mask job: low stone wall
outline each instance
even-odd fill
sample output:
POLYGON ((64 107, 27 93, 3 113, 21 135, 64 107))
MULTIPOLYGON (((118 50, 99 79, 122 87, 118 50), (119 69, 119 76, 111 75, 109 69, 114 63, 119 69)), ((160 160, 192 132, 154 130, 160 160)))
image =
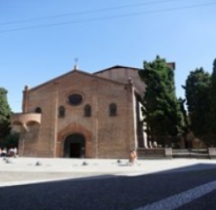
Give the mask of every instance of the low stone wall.
POLYGON ((172 153, 173 158, 201 158, 208 159, 209 157, 208 150, 206 149, 173 149, 172 153))
POLYGON ((167 158, 165 159, 176 158, 192 158, 211 159, 216 159, 216 148, 214 147, 210 147, 212 148, 204 149, 181 149, 163 148, 138 148, 137 152, 138 154, 138 158, 141 159, 160 159, 167 158))
POLYGON ((216 148, 214 147, 210 147, 212 148, 208 148, 208 152, 210 160, 211 159, 216 159, 216 148))
POLYGON ((144 148, 140 148, 137 150, 138 158, 141 159, 157 159, 166 158, 165 151, 165 149, 163 148, 156 148, 148 149, 144 148))

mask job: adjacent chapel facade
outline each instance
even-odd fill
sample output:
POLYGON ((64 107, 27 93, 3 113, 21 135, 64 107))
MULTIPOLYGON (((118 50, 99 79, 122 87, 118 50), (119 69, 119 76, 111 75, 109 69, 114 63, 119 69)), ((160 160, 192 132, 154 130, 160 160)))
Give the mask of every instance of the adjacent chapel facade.
POLYGON ((13 129, 20 132, 19 147, 19 155, 26 157, 39 157, 94 158, 127 158, 130 151, 134 149, 148 147, 147 137, 143 131, 142 116, 140 111, 142 106, 141 99, 145 89, 145 85, 140 79, 138 73, 139 69, 121 66, 115 66, 92 74, 77 69, 77 68, 65 74, 32 88, 25 87, 23 93, 22 113, 15 113, 11 120, 13 129))

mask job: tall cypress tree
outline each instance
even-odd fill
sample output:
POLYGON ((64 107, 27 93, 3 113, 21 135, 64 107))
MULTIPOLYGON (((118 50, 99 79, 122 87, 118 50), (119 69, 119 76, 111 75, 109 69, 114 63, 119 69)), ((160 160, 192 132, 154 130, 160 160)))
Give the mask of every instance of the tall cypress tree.
POLYGON ((11 110, 8 103, 7 98, 7 90, 3 88, 0 88, 0 132, 0 139, 1 141, 9 134, 10 130, 10 124, 9 119, 11 115, 11 110))
POLYGON ((146 87, 143 98, 144 104, 143 114, 148 128, 146 132, 152 141, 156 141, 161 144, 165 143, 162 141, 170 137, 176 137, 181 129, 182 115, 180 109, 180 105, 177 100, 175 92, 174 71, 167 63, 165 59, 161 59, 158 55, 153 62, 144 62, 144 69, 139 71, 140 78, 143 80, 146 85, 146 87))
POLYGON ((206 72, 205 72, 203 68, 198 68, 193 71, 192 70, 186 80, 185 86, 182 87, 185 89, 185 94, 187 102, 187 107, 190 119, 191 125, 191 129, 194 133, 196 137, 202 138, 206 137, 209 133, 209 128, 210 118, 209 120, 210 112, 210 101, 209 94, 211 81, 210 80, 210 74, 206 72))
POLYGON ((216 144, 216 58, 213 62, 213 71, 211 75, 211 88, 210 93, 211 109, 210 115, 211 119, 211 135, 212 133, 214 137, 214 141, 216 144))

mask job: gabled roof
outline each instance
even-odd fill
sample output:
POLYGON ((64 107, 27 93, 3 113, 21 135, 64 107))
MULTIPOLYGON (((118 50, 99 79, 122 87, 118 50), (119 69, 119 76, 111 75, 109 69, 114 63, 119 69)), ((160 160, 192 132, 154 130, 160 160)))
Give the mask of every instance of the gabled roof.
POLYGON ((120 68, 118 69, 122 68, 129 69, 138 70, 136 71, 141 70, 143 69, 139 68, 125 66, 115 65, 117 66, 113 66, 99 71, 92 73, 95 74, 96 74, 111 70, 112 69, 117 69, 120 68))
POLYGON ((59 81, 57 80, 61 80, 60 79, 65 77, 71 74, 78 73, 89 76, 90 77, 96 78, 100 80, 106 81, 117 84, 122 85, 127 83, 125 83, 121 82, 112 80, 107 78, 100 77, 96 75, 80 70, 77 70, 75 69, 71 71, 59 76, 41 84, 32 88, 29 88, 29 92, 30 91, 37 89, 50 83, 54 83, 59 81))
MULTIPOLYGON (((128 69, 136 71, 143 70, 140 68, 131 67, 125 66, 116 65, 93 73, 89 73, 84 71, 75 69, 57 77, 47 81, 39 85, 29 89, 29 91, 31 91, 37 89, 50 83, 54 83, 61 79, 62 78, 67 76, 68 75, 75 73, 75 72, 78 73, 86 75, 90 77, 92 77, 96 78, 100 80, 106 81, 117 84, 126 84, 126 82, 122 82, 118 81, 103 77, 97 76, 97 74, 99 74, 103 72, 108 71, 112 69, 122 69, 120 68, 128 69)), ((171 68, 175 69, 175 63, 167 63, 171 68)))
MULTIPOLYGON (((143 68, 139 68, 124 66, 116 65, 111 67, 92 73, 95 74, 96 74, 111 70, 112 69, 118 69, 119 68, 120 69, 121 68, 134 70, 139 71, 139 70, 143 70, 143 68)), ((167 63, 168 66, 174 70, 175 70, 175 62, 171 62, 167 63)))

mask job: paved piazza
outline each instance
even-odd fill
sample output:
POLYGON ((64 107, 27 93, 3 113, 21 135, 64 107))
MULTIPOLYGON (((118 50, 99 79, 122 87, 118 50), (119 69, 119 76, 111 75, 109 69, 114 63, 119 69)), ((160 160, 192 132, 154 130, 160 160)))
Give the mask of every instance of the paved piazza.
POLYGON ((31 158, 0 158, 0 210, 14 209, 19 210, 31 209, 64 210, 125 210, 171 210, 175 209, 182 210, 200 209, 211 210, 215 209, 216 189, 216 160, 181 159, 161 160, 139 160, 137 164, 133 166, 129 166, 126 160, 112 160, 108 159, 104 160, 92 159, 65 159, 31 158))

